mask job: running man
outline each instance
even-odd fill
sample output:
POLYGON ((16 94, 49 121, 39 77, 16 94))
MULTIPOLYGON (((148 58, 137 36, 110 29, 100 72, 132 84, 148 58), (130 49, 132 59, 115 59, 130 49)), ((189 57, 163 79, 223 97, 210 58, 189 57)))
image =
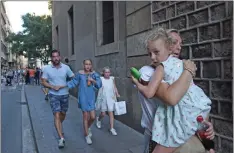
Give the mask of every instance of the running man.
POLYGON ((56 86, 62 86, 67 84, 66 80, 68 76, 69 77, 71 78, 75 76, 74 75, 70 68, 66 65, 62 63, 61 62, 60 52, 57 50, 53 50, 51 53, 52 64, 45 67, 43 71, 42 79, 42 83, 45 87, 49 88, 49 98, 52 111, 54 115, 54 121, 55 127, 60 138, 58 142, 58 147, 62 149, 65 145, 65 141, 64 136, 62 129, 62 124, 65 119, 69 104, 69 95, 68 88, 64 88, 59 90, 56 86))

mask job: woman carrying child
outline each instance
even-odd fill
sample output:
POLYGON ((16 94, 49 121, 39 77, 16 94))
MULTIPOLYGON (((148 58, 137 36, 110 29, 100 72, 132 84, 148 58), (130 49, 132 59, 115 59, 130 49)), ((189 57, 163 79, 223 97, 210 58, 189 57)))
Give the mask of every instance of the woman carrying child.
POLYGON ((99 116, 99 117, 96 118, 96 126, 99 128, 101 128, 101 121, 105 115, 105 114, 107 111, 109 116, 110 122, 110 133, 113 135, 117 135, 117 133, 115 129, 114 128, 114 113, 113 115, 114 107, 114 103, 117 102, 117 98, 115 97, 120 97, 120 96, 116 87, 114 78, 113 76, 109 76, 111 75, 110 68, 108 67, 104 67, 101 79, 102 83, 102 88, 99 89, 96 105, 96 110, 100 110, 101 112, 99 116))

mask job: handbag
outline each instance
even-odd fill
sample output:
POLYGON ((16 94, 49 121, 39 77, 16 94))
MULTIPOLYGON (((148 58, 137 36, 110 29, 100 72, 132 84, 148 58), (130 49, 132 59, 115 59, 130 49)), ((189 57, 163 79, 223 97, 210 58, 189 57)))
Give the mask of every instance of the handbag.
POLYGON ((114 105, 114 114, 117 115, 122 115, 127 113, 126 106, 126 102, 124 101, 118 101, 120 102, 115 102, 114 105))

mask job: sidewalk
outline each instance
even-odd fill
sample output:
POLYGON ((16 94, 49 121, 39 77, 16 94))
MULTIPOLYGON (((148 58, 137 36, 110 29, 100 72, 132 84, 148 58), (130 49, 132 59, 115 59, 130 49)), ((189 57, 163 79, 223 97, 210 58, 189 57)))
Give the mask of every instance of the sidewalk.
POLYGON ((118 136, 113 136, 109 133, 108 129, 109 129, 108 117, 106 116, 103 121, 101 130, 96 128, 95 124, 91 127, 93 135, 92 137, 93 145, 87 145, 84 138, 83 133, 82 117, 82 113, 80 109, 78 109, 77 102, 74 98, 70 97, 69 108, 66 119, 63 124, 65 136, 66 144, 65 148, 61 149, 58 149, 57 133, 54 127, 53 117, 51 109, 49 103, 44 100, 44 94, 39 86, 25 86, 26 98, 28 102, 32 123, 35 135, 36 142, 38 149, 39 153, 142 153, 144 140, 143 135, 127 126, 116 120, 115 123, 115 127, 118 133, 118 136))

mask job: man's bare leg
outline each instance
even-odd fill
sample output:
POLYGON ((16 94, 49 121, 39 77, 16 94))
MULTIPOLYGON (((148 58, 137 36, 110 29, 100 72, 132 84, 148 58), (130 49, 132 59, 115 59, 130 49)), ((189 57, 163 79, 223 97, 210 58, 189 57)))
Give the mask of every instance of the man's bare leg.
POLYGON ((55 127, 60 138, 64 138, 63 134, 62 133, 62 125, 60 117, 60 112, 55 112, 54 115, 54 121, 55 127))
POLYGON ((62 124, 65 119, 66 115, 66 113, 62 112, 60 114, 60 118, 62 130, 62 134, 64 137, 63 125, 62 124))
POLYGON ((67 113, 62 112, 61 111, 60 116, 61 123, 65 120, 66 114, 67 113))

